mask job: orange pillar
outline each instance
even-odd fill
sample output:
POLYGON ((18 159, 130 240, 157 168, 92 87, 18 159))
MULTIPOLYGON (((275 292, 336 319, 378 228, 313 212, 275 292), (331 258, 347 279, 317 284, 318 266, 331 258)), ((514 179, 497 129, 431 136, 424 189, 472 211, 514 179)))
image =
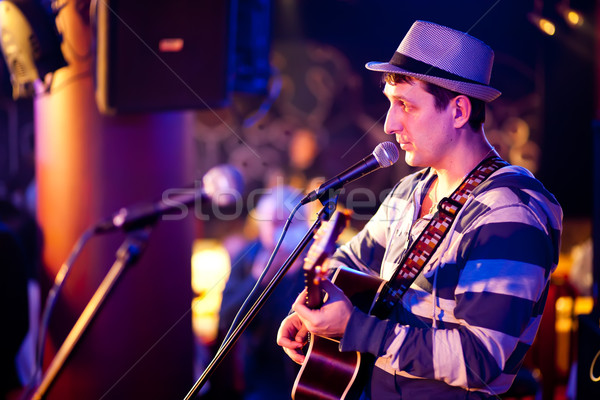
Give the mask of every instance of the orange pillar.
MULTIPOLYGON (((51 281, 82 233, 93 224, 117 211, 120 207, 160 199, 164 189, 183 186, 193 180, 193 140, 188 113, 178 112, 109 117, 98 114, 94 98, 93 58, 90 31, 71 3, 67 3, 56 21, 63 35, 63 52, 70 65, 56 72, 50 92, 35 99, 36 171, 38 194, 38 217, 44 236, 45 277, 51 281)), ((193 384, 193 342, 191 326, 191 252, 194 228, 190 217, 177 221, 158 221, 142 257, 135 265, 127 269, 47 392, 47 399, 83 399, 182 398, 193 384)), ((115 260, 115 252, 125 237, 121 232, 95 237, 87 244, 67 279, 51 321, 45 361, 46 367, 115 260)))

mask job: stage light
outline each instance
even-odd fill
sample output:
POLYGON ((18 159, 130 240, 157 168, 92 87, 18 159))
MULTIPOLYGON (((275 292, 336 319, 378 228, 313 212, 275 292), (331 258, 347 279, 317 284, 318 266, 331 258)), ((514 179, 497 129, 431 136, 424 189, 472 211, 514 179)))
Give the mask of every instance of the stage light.
POLYGON ((62 67, 67 65, 60 49, 60 40, 53 21, 40 3, 34 0, 0 0, 0 45, 5 61, 10 73, 14 99, 29 97, 46 90, 44 82, 46 75, 62 67))
POLYGON ((567 11, 565 18, 566 18, 567 22, 574 26, 579 26, 583 23, 583 19, 580 13, 576 12, 577 11, 569 10, 571 11, 567 11))
POLYGON ((529 21, 544 33, 549 36, 555 35, 556 29, 554 23, 536 13, 529 13, 528 16, 529 21))
POLYGON ((583 15, 579 12, 571 8, 568 1, 561 1, 557 6, 557 10, 559 14, 563 17, 567 24, 573 27, 578 27, 583 25, 584 20, 583 15))
POLYGON ((193 244, 192 263, 192 289, 195 296, 192 302, 192 324, 195 335, 204 343, 211 343, 217 338, 218 330, 219 311, 221 306, 223 291, 231 270, 231 261, 228 252, 222 243, 213 239, 196 239, 193 244))

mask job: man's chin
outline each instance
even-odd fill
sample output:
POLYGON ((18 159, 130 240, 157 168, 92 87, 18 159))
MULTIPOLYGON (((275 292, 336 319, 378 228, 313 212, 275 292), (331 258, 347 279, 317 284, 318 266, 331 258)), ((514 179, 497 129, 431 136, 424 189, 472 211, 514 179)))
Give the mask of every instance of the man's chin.
POLYGON ((421 167, 420 163, 418 161, 411 153, 407 152, 405 154, 405 163, 411 167, 421 167))

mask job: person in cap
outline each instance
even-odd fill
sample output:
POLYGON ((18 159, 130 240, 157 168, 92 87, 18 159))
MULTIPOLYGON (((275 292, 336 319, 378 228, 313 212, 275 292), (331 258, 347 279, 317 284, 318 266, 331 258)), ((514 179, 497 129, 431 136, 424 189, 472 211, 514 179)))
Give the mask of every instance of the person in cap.
POLYGON ((383 92, 390 102, 384 132, 395 137, 408 165, 423 168, 403 178, 393 189, 364 229, 337 251, 328 263, 330 268, 344 266, 377 274, 394 288, 382 291, 370 311, 364 311, 354 306, 342 290, 329 281, 322 282, 328 297, 321 309, 311 310, 304 305, 304 292, 294 302, 293 311, 281 324, 276 341, 295 362, 305 362, 304 347, 308 333, 340 339, 339 350, 372 354, 375 360, 362 393, 362 398, 385 399, 472 399, 495 398, 509 389, 534 339, 541 319, 551 274, 557 266, 562 225, 562 210, 557 201, 529 171, 501 160, 484 135, 485 104, 497 98, 501 92, 489 86, 494 54, 487 45, 466 33, 425 21, 415 21, 389 62, 370 62, 365 66, 370 70, 382 72, 385 85, 383 92), (415 272, 404 274, 404 268, 412 263, 417 266, 415 272))

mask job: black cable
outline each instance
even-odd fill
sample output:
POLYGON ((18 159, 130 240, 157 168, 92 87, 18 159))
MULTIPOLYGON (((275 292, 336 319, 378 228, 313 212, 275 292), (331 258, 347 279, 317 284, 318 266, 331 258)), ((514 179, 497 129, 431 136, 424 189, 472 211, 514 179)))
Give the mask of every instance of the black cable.
POLYGON ((256 294, 265 276, 270 268, 288 230, 294 215, 303 204, 298 203, 291 212, 283 228, 282 232, 276 245, 263 271, 257 280, 257 281, 239 309, 217 351, 217 354, 222 351, 223 344, 227 342, 231 334, 236 329, 234 329, 239 323, 241 313, 247 306, 249 302, 256 294))
POLYGON ((43 365, 44 346, 46 339, 50 318, 56 304, 58 296, 64 285, 66 279, 70 272, 75 261, 79 255, 85 244, 94 234, 94 226, 83 233, 72 249, 67 259, 62 265, 55 277, 53 285, 48 294, 45 304, 41 319, 36 351, 36 356, 34 372, 24 392, 24 397, 32 389, 36 387, 42 375, 43 365))

